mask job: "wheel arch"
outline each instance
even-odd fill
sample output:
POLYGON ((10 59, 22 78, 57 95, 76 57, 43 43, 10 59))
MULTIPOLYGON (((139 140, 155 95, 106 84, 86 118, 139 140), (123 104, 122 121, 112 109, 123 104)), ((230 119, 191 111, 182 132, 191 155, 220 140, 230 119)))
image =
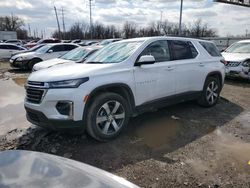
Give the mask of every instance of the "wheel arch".
POLYGON ((218 78, 222 88, 223 84, 223 78, 221 72, 217 71, 213 71, 213 72, 208 73, 205 80, 208 80, 206 79, 210 77, 214 77, 218 78))
POLYGON ((134 96, 132 90, 127 84, 121 83, 115 83, 111 84, 108 84, 100 86, 91 91, 86 102, 84 109, 83 116, 83 120, 86 119, 87 111, 93 100, 95 96, 96 96, 104 92, 112 92, 120 95, 126 99, 129 102, 130 112, 133 113, 135 108, 135 101, 134 96))

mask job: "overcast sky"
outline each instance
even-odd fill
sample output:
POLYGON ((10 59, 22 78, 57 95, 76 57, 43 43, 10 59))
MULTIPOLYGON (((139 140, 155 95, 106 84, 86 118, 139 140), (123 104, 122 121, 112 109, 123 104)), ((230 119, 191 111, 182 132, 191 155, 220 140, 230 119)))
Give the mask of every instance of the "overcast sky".
MULTIPOLYGON (((126 21, 133 21, 139 26, 144 26, 150 23, 150 22, 160 20, 162 10, 162 18, 174 22, 178 22, 179 14, 180 0, 93 0, 93 21, 108 24, 112 24, 120 26, 126 21)), ((89 22, 89 15, 88 0, 0 0, 0 15, 9 15, 12 13, 24 19, 26 24, 30 24, 32 30, 36 28, 40 31, 41 29, 45 29, 48 36, 57 28, 53 6, 54 3, 59 10, 63 7, 65 10, 65 17, 66 29, 69 28, 71 24, 77 21, 82 21, 89 22)), ((212 0, 184 0, 183 11, 183 22, 188 23, 199 18, 208 23, 210 27, 215 28, 220 36, 226 36, 229 34, 238 35, 246 34, 246 29, 250 34, 250 8, 236 6, 213 2, 212 0)), ((59 13, 60 24, 61 22, 61 10, 59 13)))

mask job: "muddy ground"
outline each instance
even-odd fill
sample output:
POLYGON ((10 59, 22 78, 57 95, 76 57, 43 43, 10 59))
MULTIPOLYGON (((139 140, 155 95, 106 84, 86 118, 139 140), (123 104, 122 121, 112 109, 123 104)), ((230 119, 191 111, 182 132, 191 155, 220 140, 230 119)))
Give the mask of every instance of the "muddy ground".
POLYGON ((45 130, 34 126, 27 122, 25 118, 25 112, 23 108, 23 100, 25 92, 23 87, 29 72, 16 71, 10 70, 7 63, 0 63, 0 150, 20 149, 44 152, 66 157, 92 165, 118 175, 142 187, 250 187, 250 82, 241 80, 227 80, 222 92, 222 97, 217 105, 212 108, 204 108, 200 107, 193 102, 189 102, 172 106, 143 114, 130 120, 128 127, 120 137, 108 143, 100 143, 92 139, 86 135, 74 136, 45 130))

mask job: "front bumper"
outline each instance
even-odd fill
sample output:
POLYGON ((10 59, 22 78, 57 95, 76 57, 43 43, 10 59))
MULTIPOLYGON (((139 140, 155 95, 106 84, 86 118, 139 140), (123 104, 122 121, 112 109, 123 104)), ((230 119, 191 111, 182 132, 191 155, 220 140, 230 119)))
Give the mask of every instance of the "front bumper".
POLYGON ((28 63, 28 60, 17 61, 16 59, 10 59, 10 66, 14 68, 26 68, 28 63))
POLYGON ((250 75, 249 68, 240 66, 236 67, 226 67, 226 76, 229 77, 235 77, 247 79, 250 79, 250 75))
POLYGON ((53 129, 74 128, 78 127, 84 129, 84 124, 83 115, 85 104, 83 100, 84 96, 88 94, 88 91, 81 86, 77 88, 53 89, 47 89, 44 95, 39 103, 34 103, 26 98, 24 105, 27 112, 27 119, 32 123, 39 126, 46 127, 53 129), (59 101, 72 101, 73 105, 72 106, 72 115, 62 115, 56 107, 59 101))
POLYGON ((26 112, 26 116, 27 120, 33 124, 41 127, 50 129, 55 130, 60 130, 77 128, 85 129, 83 121, 64 120, 49 119, 41 112, 25 107, 26 112))

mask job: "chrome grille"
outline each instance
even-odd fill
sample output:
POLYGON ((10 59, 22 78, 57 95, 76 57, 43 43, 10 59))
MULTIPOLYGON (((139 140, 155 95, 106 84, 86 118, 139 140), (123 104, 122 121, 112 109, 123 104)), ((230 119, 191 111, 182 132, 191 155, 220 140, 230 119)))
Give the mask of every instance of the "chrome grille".
POLYGON ((46 91, 45 84, 42 82, 34 82, 28 81, 26 87, 26 100, 29 102, 38 104, 41 103, 42 100, 47 90, 46 91))
POLYGON ((228 61, 226 65, 228 67, 236 67, 240 65, 240 62, 228 61))

